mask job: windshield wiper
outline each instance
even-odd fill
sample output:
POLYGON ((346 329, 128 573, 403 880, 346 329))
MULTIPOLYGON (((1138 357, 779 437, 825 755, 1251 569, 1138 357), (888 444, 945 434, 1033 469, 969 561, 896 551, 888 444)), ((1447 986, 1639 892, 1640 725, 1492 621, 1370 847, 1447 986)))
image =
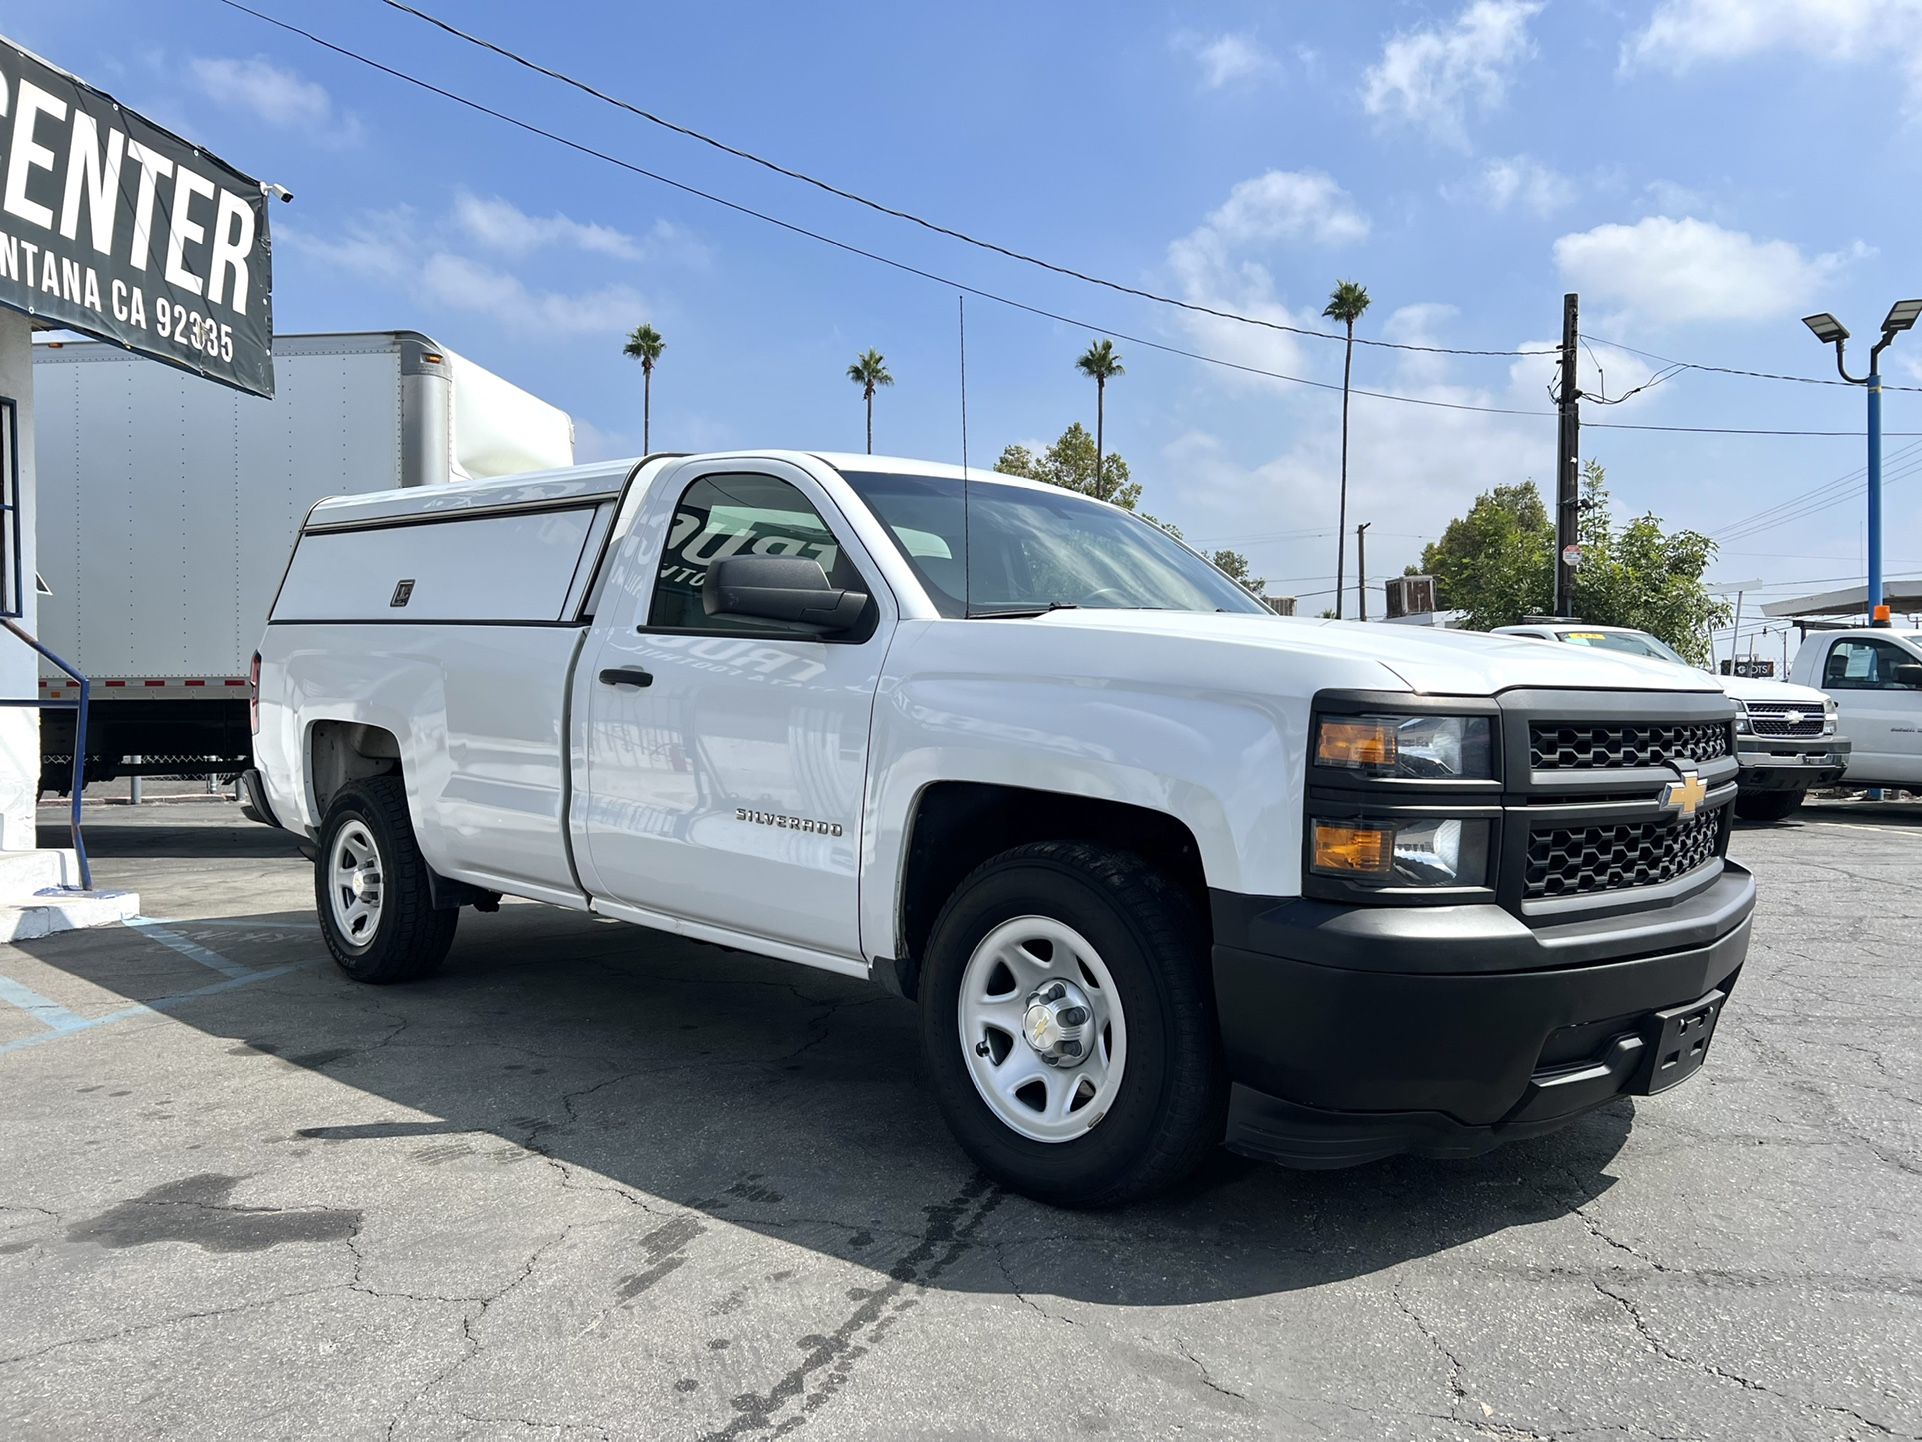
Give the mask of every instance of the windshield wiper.
POLYGON ((1062 610, 1080 609, 1076 603, 1069 603, 1058 601, 1051 601, 1044 606, 1028 607, 1013 607, 1001 609, 977 610, 969 612, 969 618, 1002 619, 1031 618, 1062 610))

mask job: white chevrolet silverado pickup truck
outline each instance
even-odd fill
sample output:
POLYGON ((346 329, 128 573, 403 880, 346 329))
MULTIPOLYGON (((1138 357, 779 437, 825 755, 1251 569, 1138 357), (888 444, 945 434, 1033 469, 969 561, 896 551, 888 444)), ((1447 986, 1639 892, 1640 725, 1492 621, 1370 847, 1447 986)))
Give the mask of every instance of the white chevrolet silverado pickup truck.
POLYGON ((1064 1205, 1111 1204, 1175 1181, 1216 1144, 1302 1166, 1341 1166, 1404 1151, 1455 1157, 1551 1129, 1617 1096, 1662 1091, 1698 1069, 1748 948, 1754 882, 1725 855, 1736 783, 1734 708, 1712 678, 1533 641, 1280 618, 1167 534, 1126 512, 1050 487, 938 465, 865 456, 753 452, 648 460, 319 503, 299 535, 260 647, 253 810, 312 843, 319 922, 341 968, 368 983, 416 978, 442 963, 461 907, 526 897, 871 980, 918 1002, 928 1078, 961 1145, 1001 1183, 1064 1205))

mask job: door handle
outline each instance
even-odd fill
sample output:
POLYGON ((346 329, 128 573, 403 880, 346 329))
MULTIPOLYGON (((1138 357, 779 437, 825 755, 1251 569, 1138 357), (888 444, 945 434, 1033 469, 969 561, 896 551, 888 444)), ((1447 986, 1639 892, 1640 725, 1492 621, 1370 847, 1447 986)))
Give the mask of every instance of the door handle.
POLYGON ((599 674, 599 679, 602 684, 618 687, 633 687, 640 688, 650 686, 654 678, 649 672, 636 668, 610 668, 602 670, 599 674))

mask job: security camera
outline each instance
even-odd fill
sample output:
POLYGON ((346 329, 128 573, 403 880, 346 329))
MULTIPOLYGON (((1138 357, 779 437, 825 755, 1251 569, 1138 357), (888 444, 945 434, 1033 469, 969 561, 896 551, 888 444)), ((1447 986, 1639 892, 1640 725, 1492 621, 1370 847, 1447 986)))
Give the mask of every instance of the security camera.
POLYGON ((272 183, 263 185, 263 190, 268 194, 277 196, 284 203, 291 203, 294 198, 293 192, 284 186, 276 183, 272 183))

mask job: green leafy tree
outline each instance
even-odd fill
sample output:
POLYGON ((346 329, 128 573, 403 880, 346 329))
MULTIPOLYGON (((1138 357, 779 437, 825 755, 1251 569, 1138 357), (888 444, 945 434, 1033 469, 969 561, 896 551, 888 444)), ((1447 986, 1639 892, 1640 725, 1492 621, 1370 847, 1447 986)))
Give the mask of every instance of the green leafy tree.
POLYGON ((644 379, 644 430, 643 453, 651 453, 651 380, 655 367, 665 348, 665 341, 650 323, 643 323, 631 332, 623 349, 623 356, 641 361, 644 379))
MULTIPOLYGON (((1602 465, 1592 461, 1585 466, 1578 533, 1583 552, 1575 583, 1575 609, 1590 624, 1630 627, 1650 632, 1699 665, 1707 659, 1707 631, 1728 618, 1728 607, 1707 594, 1701 580, 1716 551, 1712 540, 1695 531, 1664 532, 1660 518, 1648 513, 1617 527, 1602 465)), ((1450 522, 1440 539, 1425 548, 1420 570, 1437 578, 1439 604, 1464 611, 1468 627, 1483 630, 1520 621, 1526 614, 1546 612, 1552 603, 1555 527, 1534 483, 1500 486, 1478 497, 1467 515, 1450 522)))
POLYGON ((1355 323, 1370 305, 1370 298, 1364 286, 1350 281, 1339 281, 1331 296, 1322 316, 1343 322, 1346 330, 1343 381, 1340 477, 1337 536, 1337 583, 1334 608, 1337 619, 1342 615, 1345 589, 1346 503, 1348 472, 1350 389, 1355 323))
POLYGON ((894 385, 894 379, 888 371, 882 354, 870 348, 848 367, 847 377, 862 387, 866 410, 866 442, 868 455, 873 453, 873 402, 877 388, 894 385))
POLYGON ((1706 593, 1701 579, 1716 553, 1716 543, 1701 533, 1685 529, 1666 534, 1658 517, 1648 512, 1618 527, 1613 516, 1603 466, 1591 461, 1583 468, 1582 509, 1577 529, 1583 552, 1575 581, 1576 609, 1583 618, 1594 623, 1635 628, 1652 633, 1697 665, 1709 662, 1708 630, 1729 620, 1730 607, 1706 593))
POLYGON ((1141 493, 1141 484, 1130 482, 1127 462, 1117 454, 1101 455, 1095 439, 1076 421, 1038 457, 1017 444, 1006 447, 994 467, 996 471, 1048 483, 1134 510, 1141 493))
POLYGON ((1256 596, 1265 594, 1265 578, 1256 577, 1251 574, 1249 563, 1244 555, 1231 549, 1218 549, 1209 553, 1209 558, 1215 566, 1256 596))
POLYGON ((1091 344, 1075 363, 1078 371, 1095 381, 1097 386, 1097 427, 1095 439, 1096 457, 1095 472, 1100 475, 1102 458, 1105 453, 1105 387, 1108 381, 1125 373, 1120 357, 1115 351, 1111 340, 1105 338, 1091 344))
POLYGON ((1471 629, 1485 630, 1519 621, 1523 615, 1547 610, 1551 593, 1555 530, 1533 481, 1495 487, 1479 496, 1466 515, 1451 521, 1439 539, 1424 548, 1419 572, 1437 577, 1438 604, 1465 612, 1464 623, 1471 629))

